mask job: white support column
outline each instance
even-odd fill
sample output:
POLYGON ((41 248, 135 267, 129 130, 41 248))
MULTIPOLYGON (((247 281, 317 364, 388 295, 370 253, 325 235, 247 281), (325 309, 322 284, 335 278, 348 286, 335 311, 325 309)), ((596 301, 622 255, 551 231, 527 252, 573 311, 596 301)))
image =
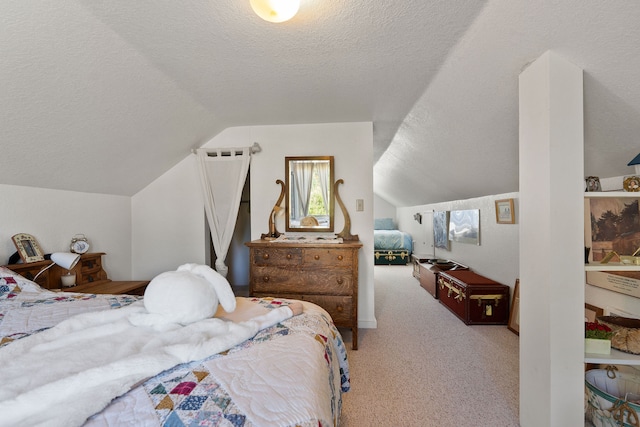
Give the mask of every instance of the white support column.
POLYGON ((584 187, 583 79, 582 70, 551 51, 545 53, 520 74, 519 81, 519 109, 520 264, 520 422, 523 427, 558 426, 576 426, 584 424, 584 334, 583 330, 584 308, 583 195, 584 187))

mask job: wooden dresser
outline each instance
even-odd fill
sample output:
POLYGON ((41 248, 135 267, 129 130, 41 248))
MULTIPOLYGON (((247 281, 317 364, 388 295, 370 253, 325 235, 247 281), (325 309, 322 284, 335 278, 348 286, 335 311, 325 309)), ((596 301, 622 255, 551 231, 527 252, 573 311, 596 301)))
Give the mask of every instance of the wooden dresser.
POLYGON ((352 349, 357 350, 358 320, 358 252, 362 245, 359 241, 338 244, 273 242, 264 240, 256 240, 245 243, 250 249, 250 295, 258 297, 268 296, 303 300, 317 304, 326 310, 331 316, 336 326, 352 328, 352 349))

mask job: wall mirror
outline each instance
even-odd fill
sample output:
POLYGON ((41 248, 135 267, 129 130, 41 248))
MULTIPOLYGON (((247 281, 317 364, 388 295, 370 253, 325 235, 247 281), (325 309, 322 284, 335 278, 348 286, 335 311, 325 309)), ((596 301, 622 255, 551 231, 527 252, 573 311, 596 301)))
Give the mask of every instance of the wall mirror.
POLYGON ((285 170, 287 194, 286 211, 286 231, 313 232, 334 232, 334 195, 333 191, 334 173, 334 156, 313 156, 311 157, 285 157, 285 170))

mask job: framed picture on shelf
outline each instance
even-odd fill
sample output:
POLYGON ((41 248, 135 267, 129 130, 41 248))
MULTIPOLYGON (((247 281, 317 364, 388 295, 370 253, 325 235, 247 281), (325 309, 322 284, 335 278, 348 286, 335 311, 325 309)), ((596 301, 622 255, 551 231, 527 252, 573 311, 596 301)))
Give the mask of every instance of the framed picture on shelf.
POLYGON ((502 200, 496 200, 495 202, 496 222, 499 224, 515 224, 514 205, 514 199, 504 199, 502 200))
POLYGON ((585 322, 596 322, 596 318, 604 315, 604 311, 603 309, 590 304, 585 303, 585 322))
POLYGON ((640 177, 636 176, 629 176, 624 179, 623 183, 623 187, 625 191, 630 192, 640 192, 640 177))
POLYGON ((508 323, 508 329, 517 335, 519 335, 519 279, 516 280, 514 287, 513 292, 508 323))

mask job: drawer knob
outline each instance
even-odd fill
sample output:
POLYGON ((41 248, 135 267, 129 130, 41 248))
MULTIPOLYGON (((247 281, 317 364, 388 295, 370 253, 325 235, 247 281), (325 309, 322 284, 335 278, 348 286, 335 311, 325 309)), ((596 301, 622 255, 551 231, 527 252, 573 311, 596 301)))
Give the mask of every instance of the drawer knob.
POLYGON ((286 257, 287 259, 291 259, 292 257, 292 255, 291 254, 287 254, 286 257))
POLYGON ((270 254, 267 253, 263 254, 263 259, 269 259, 269 255, 270 254))
POLYGON ((342 277, 341 277, 337 279, 337 283, 341 285, 342 283, 343 285, 344 281, 342 277))
POLYGON ((320 256, 319 255, 315 255, 314 258, 315 260, 319 260, 320 258, 320 256))
POLYGON ((269 282, 270 279, 269 276, 264 276, 263 278, 263 282, 269 282))
POLYGON ((342 259, 343 261, 343 255, 339 255, 338 254, 337 259, 341 261, 342 259))
POLYGON ((339 304, 339 305, 336 306, 336 311, 339 312, 343 312, 344 310, 343 306, 339 304))

